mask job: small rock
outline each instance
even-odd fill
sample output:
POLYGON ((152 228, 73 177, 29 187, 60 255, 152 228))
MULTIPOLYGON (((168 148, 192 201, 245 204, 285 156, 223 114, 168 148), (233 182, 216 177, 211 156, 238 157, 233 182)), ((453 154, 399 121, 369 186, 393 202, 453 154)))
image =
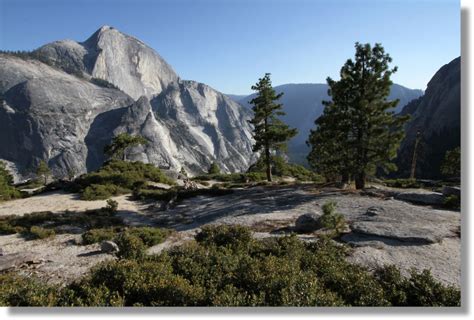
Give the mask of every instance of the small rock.
POLYGON ((320 228, 318 220, 319 220, 319 216, 316 214, 312 213, 308 213, 302 215, 298 217, 295 223, 295 230, 298 232, 302 232, 302 233, 315 231, 316 230, 320 228))
POLYGON ((442 190, 442 194, 445 196, 449 196, 452 195, 460 197, 461 195, 461 191, 460 187, 452 186, 443 186, 442 190))
POLYGON ((105 253, 112 253, 119 252, 119 248, 117 244, 115 242, 111 241, 102 241, 101 244, 101 251, 105 253))
POLYGON ((2 248, 0 248, 0 256, 3 256, 4 254, 4 252, 2 248))
POLYGON ((385 211, 383 207, 379 207, 373 206, 375 207, 369 207, 366 212, 365 214, 369 216, 376 216, 385 212, 385 211))

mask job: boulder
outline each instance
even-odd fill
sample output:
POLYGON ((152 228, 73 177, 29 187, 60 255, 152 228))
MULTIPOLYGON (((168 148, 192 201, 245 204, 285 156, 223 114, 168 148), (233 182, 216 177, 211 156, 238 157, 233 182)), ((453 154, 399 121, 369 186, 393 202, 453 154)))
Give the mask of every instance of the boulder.
POLYGON ((295 222, 295 230, 298 232, 304 233, 308 232, 312 232, 320 228, 319 221, 319 215, 312 213, 309 213, 299 216, 295 222))
POLYGON ((115 242, 111 241, 102 241, 101 244, 101 251, 105 253, 113 253, 118 252, 120 251, 118 246, 115 242))
POLYGON ((3 248, 0 247, 0 256, 3 256, 4 254, 3 248))
POLYGON ((375 206, 373 207, 369 207, 366 212, 365 214, 369 216, 376 216, 384 213, 385 211, 386 210, 382 207, 379 207, 375 206))
POLYGON ((408 192, 406 193, 401 193, 395 196, 395 198, 399 200, 406 201, 419 204, 430 205, 443 205, 444 203, 444 198, 443 194, 434 192, 421 193, 415 192, 408 192))
POLYGON ((442 190, 442 194, 445 196, 450 196, 452 195, 460 197, 461 195, 461 188, 458 186, 443 186, 442 190))

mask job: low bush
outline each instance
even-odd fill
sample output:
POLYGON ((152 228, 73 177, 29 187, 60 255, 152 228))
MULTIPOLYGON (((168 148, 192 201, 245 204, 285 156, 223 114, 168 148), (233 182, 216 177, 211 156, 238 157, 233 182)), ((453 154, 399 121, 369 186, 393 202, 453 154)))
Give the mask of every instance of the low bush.
POLYGON ((53 286, 35 286, 32 279, 24 279, 12 274, 1 276, 0 304, 7 305, 112 306, 460 306, 460 291, 454 287, 444 286, 433 278, 429 271, 418 272, 412 271, 408 278, 403 277, 398 269, 392 266, 378 269, 372 272, 365 268, 348 262, 345 258, 348 252, 347 247, 326 239, 310 243, 303 242, 292 236, 259 240, 253 239, 248 228, 237 226, 209 226, 196 236, 196 242, 191 242, 161 254, 152 256, 144 256, 145 245, 140 238, 124 232, 119 239, 122 255, 120 260, 105 262, 95 267, 89 275, 60 289, 53 286))
POLYGON ((391 187, 400 188, 420 188, 424 185, 416 181, 416 179, 386 179, 388 180, 384 180, 384 182, 387 186, 391 187))
POLYGON ((335 236, 341 233, 344 229, 346 225, 345 219, 343 215, 335 211, 336 207, 336 203, 332 201, 326 203, 322 206, 323 214, 318 220, 318 223, 324 228, 332 230, 335 232, 335 236))
POLYGON ((29 231, 27 236, 32 238, 33 239, 43 239, 55 236, 55 231, 51 229, 47 229, 37 226, 32 226, 29 231))
POLYGON ((150 247, 163 242, 170 234, 170 230, 161 228, 149 227, 134 227, 130 228, 116 227, 111 227, 105 228, 92 229, 82 234, 82 244, 88 244, 99 243, 106 240, 114 240, 122 233, 127 233, 131 235, 135 236, 141 239, 145 246, 150 247))
POLYGON ((450 196, 446 196, 444 200, 444 204, 447 208, 459 210, 461 206, 461 201, 459 196, 453 195, 448 195, 450 196))
POLYGON ((131 192, 139 186, 144 184, 148 181, 158 182, 170 185, 175 185, 174 181, 163 174, 161 170, 153 165, 140 162, 130 162, 118 160, 111 160, 97 171, 83 175, 76 179, 69 187, 69 191, 81 193, 81 198, 85 200, 89 200, 106 199, 112 196, 131 192))
POLYGON ((123 220, 115 215, 109 208, 105 207, 94 210, 89 210, 82 212, 73 212, 67 211, 62 213, 44 212, 40 212, 28 214, 21 216, 8 216, 0 217, 0 234, 9 234, 20 233, 28 237, 32 228, 41 228, 38 233, 42 233, 41 229, 50 230, 56 233, 61 233, 64 227, 78 227, 86 230, 93 229, 117 226, 123 226, 123 220))
POLYGON ((93 229, 89 230, 82 234, 82 244, 87 245, 95 243, 99 243, 103 241, 112 240, 116 237, 116 236, 121 230, 121 228, 100 228, 96 229, 93 229))
POLYGON ((117 252, 117 256, 121 259, 134 259, 138 260, 143 259, 146 255, 146 246, 140 237, 136 235, 132 234, 128 232, 121 232, 114 240, 119 248, 119 252, 117 252))

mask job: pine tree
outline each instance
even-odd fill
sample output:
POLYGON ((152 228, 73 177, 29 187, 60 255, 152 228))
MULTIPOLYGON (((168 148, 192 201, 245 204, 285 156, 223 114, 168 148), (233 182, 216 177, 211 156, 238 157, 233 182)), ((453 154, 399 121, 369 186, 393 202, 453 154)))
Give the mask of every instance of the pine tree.
POLYGON ((397 116, 391 111, 397 104, 399 100, 387 101, 392 83, 390 77, 398 68, 390 69, 389 64, 392 60, 379 43, 372 48, 369 43, 364 45, 356 43, 355 47, 356 51, 354 62, 351 58, 345 63, 340 72, 341 79, 337 82, 328 77, 329 94, 333 101, 325 102, 325 110, 321 118, 316 121, 317 128, 312 132, 308 142, 313 148, 308 159, 314 167, 328 171, 336 171, 344 178, 354 176, 357 189, 364 188, 367 175, 375 173, 376 169, 381 169, 387 172, 397 168, 391 161, 395 156, 400 143, 404 135, 403 124, 408 120, 408 116, 397 116))
POLYGON ((250 122, 254 127, 254 135, 255 143, 253 147, 254 152, 262 151, 265 160, 267 180, 272 181, 271 159, 272 153, 279 151, 286 151, 286 142, 297 134, 297 130, 291 128, 277 117, 284 115, 281 104, 276 103, 281 97, 283 93, 276 94, 275 90, 272 87, 269 73, 266 73, 264 77, 259 79, 259 82, 252 86, 251 89, 257 91, 257 96, 249 102, 253 105, 254 118, 250 122))
POLYGON ((127 150, 132 147, 145 144, 148 142, 144 137, 137 135, 134 136, 127 133, 121 133, 112 139, 112 142, 104 148, 104 153, 110 158, 116 159, 120 159, 126 161, 127 150))
POLYGON ((41 160, 38 165, 36 169, 36 174, 38 178, 43 178, 44 185, 48 184, 47 183, 48 178, 51 174, 51 172, 49 168, 47 163, 45 161, 41 160))
POLYGON ((210 167, 208 171, 208 174, 220 174, 221 171, 219 165, 218 166, 217 162, 213 162, 210 167))
POLYGON ((455 148, 455 149, 447 151, 441 166, 441 173, 446 177, 460 177, 461 173, 461 151, 460 147, 455 148))

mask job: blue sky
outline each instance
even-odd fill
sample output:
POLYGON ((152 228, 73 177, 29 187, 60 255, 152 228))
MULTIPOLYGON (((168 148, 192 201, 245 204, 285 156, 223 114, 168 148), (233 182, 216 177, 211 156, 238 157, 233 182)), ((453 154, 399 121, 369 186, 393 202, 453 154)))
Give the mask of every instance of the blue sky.
POLYGON ((76 0, 72 1, 44 0, 0 0, 0 48, 10 50, 31 50, 51 41, 63 39, 85 40, 102 25, 110 25, 147 43, 171 64, 182 78, 203 82, 225 93, 245 94, 251 92, 250 87, 266 72, 271 72, 274 85, 289 83, 323 83, 328 75, 336 79, 343 63, 354 54, 354 42, 381 42, 400 70, 393 76, 393 81, 411 88, 425 89, 428 81, 440 67, 460 55, 460 3, 456 0, 236 0, 147 0, 76 0))

